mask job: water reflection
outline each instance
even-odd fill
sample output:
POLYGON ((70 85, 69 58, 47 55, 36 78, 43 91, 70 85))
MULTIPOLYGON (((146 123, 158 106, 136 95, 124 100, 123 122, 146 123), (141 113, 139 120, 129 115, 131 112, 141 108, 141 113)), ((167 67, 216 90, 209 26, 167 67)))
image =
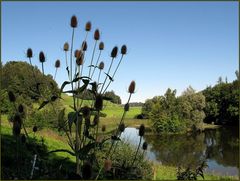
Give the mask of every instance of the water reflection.
MULTIPOLYGON (((201 134, 189 135, 148 135, 144 136, 144 140, 148 142, 149 146, 147 153, 147 157, 152 160, 159 162, 165 165, 177 166, 180 164, 185 167, 190 166, 195 166, 200 163, 205 157, 207 160, 208 167, 206 171, 221 175, 239 175, 238 167, 239 169, 239 137, 238 130, 222 128, 215 130, 207 130, 201 134)), ((138 130, 134 128, 127 128, 122 136, 134 145, 137 145, 139 140, 138 134, 138 130)))

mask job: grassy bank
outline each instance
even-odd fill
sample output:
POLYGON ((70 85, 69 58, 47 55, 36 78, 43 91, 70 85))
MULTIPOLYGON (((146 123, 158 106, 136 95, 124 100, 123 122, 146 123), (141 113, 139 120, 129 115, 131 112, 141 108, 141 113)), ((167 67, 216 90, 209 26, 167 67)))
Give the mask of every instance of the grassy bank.
MULTIPOLYGON (((49 151, 61 148, 62 149, 64 149, 71 150, 66 141, 66 138, 53 131, 48 129, 44 129, 40 131, 38 131, 35 135, 29 130, 29 134, 31 138, 35 138, 39 141, 43 138, 48 150, 49 151)), ((163 165, 153 164, 154 171, 154 175, 153 179, 156 180, 176 180, 176 174, 177 170, 176 167, 165 166, 163 165)), ((1 135, 5 135, 11 136, 12 134, 12 130, 10 125, 6 119, 6 116, 2 116, 1 123, 1 135)), ((205 174, 205 180, 238 180, 238 178, 237 177, 225 176, 218 176, 207 174, 205 174)), ((66 153, 61 152, 57 152, 55 156, 61 157, 63 158, 68 157, 70 161, 75 162, 75 158, 72 156, 66 153)), ((133 125, 134 120, 128 120, 129 124, 131 123, 133 125)), ((110 121, 108 120, 104 120, 103 122, 106 121, 110 121)), ((140 120, 142 122, 146 120, 140 120)), ((201 180, 200 176, 198 179, 201 180)))

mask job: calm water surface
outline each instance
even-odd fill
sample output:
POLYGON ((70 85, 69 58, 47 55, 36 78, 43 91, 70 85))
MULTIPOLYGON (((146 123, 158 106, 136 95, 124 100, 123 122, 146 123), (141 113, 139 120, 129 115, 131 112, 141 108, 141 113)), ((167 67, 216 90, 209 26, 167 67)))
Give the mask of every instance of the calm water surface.
MULTIPOLYGON (((205 172, 214 174, 219 175, 229 175, 234 176, 239 175, 239 133, 237 129, 229 128, 220 128, 218 129, 210 130, 206 130, 202 133, 195 135, 167 135, 162 136, 158 135, 148 135, 144 136, 144 141, 147 141, 149 146, 146 155, 149 159, 155 161, 164 165, 175 166, 177 167, 180 164, 185 167, 190 166, 194 167, 200 163, 202 159, 206 158, 207 160, 208 167, 205 172)), ((137 145, 139 142, 138 130, 134 128, 126 128, 122 137, 127 140, 133 145, 137 145)))

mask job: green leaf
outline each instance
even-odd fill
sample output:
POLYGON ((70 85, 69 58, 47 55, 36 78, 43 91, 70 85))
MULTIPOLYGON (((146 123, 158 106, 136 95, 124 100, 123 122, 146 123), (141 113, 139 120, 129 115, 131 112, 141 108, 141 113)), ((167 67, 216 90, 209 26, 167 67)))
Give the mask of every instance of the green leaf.
POLYGON ((94 143, 89 143, 82 148, 77 152, 79 157, 79 159, 83 160, 84 159, 86 158, 89 152, 97 146, 99 146, 99 143, 98 143, 92 142, 94 143))
POLYGON ((68 153, 73 156, 75 156, 75 153, 72 152, 68 150, 64 149, 56 149, 58 150, 54 150, 47 153, 50 154, 48 153, 60 152, 64 152, 68 153))
POLYGON ((68 81, 64 81, 66 82, 63 82, 62 86, 61 84, 60 93, 61 93, 66 85, 71 83, 68 81))
POLYGON ((70 132, 71 134, 71 129, 73 122, 76 122, 77 118, 77 113, 75 112, 69 112, 68 115, 68 124, 70 132))
POLYGON ((43 101, 41 105, 39 106, 38 110, 40 110, 41 109, 49 103, 48 99, 47 101, 43 101))
POLYGON ((104 72, 110 80, 111 81, 113 82, 114 80, 110 75, 104 72))

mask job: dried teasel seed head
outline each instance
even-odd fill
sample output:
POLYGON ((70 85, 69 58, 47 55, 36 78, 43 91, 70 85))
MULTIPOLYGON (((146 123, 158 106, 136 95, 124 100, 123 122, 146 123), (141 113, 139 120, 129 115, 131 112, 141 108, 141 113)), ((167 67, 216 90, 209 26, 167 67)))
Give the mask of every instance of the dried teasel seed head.
POLYGON ((124 105, 124 111, 129 111, 129 103, 128 103, 124 105))
POLYGON ((91 29, 91 25, 92 26, 90 21, 88 21, 85 26, 85 30, 88 31, 92 30, 91 29))
POLYGON ((141 124, 139 130, 139 136, 144 136, 145 131, 145 127, 144 124, 141 124))
POLYGON ((105 43, 101 42, 99 44, 99 50, 103 50, 104 48, 104 44, 105 43))
POLYGON ((110 159, 106 159, 104 162, 104 170, 106 171, 110 171, 112 167, 112 161, 110 159))
POLYGON ((88 106, 83 106, 85 107, 82 107, 80 111, 82 112, 84 118, 89 118, 91 110, 90 109, 88 106))
POLYGON ((69 46, 68 42, 65 42, 63 47, 64 51, 68 51, 69 50, 69 46))
POLYGON ((75 59, 76 58, 80 57, 80 51, 76 49, 74 52, 75 59))
POLYGON ((21 103, 18 107, 18 111, 19 113, 23 113, 24 112, 24 108, 22 104, 21 103))
POLYGON ((38 129, 36 125, 35 127, 34 125, 33 130, 34 133, 37 132, 38 129))
POLYGON ((28 58, 32 58, 33 54, 32 50, 33 49, 29 48, 27 50, 27 56, 28 58))
POLYGON ((102 125, 102 129, 101 127, 102 132, 105 132, 106 130, 106 125, 102 125))
POLYGON ((87 51, 87 42, 85 41, 83 41, 82 45, 82 49, 83 51, 87 51))
POLYGON ((104 61, 100 62, 99 66, 98 66, 100 70, 103 70, 104 68, 104 62, 102 62, 104 61))
POLYGON ((60 66, 60 60, 58 60, 60 59, 56 60, 55 64, 55 68, 59 68, 60 66))
POLYGON ((116 58, 118 51, 118 47, 116 46, 112 49, 111 56, 112 58, 116 58))
POLYGON ((39 60, 41 63, 45 62, 45 56, 43 52, 41 51, 39 54, 39 60))
POLYGON ((95 40, 99 40, 100 38, 100 33, 98 29, 96 29, 94 33, 94 38, 95 40))
POLYGON ((82 167, 82 175, 83 179, 90 179, 92 175, 92 165, 88 162, 84 162, 84 163, 82 167))
POLYGON ((125 124, 123 123, 122 123, 118 126, 118 130, 121 132, 124 132, 125 128, 125 124))
POLYGON ((121 48, 121 54, 124 55, 127 53, 127 46, 125 45, 124 44, 121 48))
POLYGON ((132 81, 129 86, 128 91, 131 95, 132 94, 134 93, 136 84, 135 81, 132 81))
POLYGON ((148 144, 147 142, 144 142, 142 146, 143 151, 144 150, 147 150, 148 144))
POLYGON ((76 59, 76 63, 78 66, 83 65, 83 61, 84 59, 82 55, 81 57, 76 59))
POLYGON ((14 137, 15 136, 19 136, 21 132, 21 127, 20 123, 14 121, 13 124, 13 128, 12 129, 14 137))
POLYGON ((11 90, 10 92, 9 90, 8 95, 10 102, 15 102, 16 100, 16 98, 13 92, 11 90))
POLYGON ((101 95, 97 95, 96 98, 95 102, 95 106, 96 110, 102 110, 103 106, 103 99, 101 95))
POLYGON ((72 28, 76 28, 78 24, 77 18, 74 14, 71 18, 71 23, 70 24, 72 28))

